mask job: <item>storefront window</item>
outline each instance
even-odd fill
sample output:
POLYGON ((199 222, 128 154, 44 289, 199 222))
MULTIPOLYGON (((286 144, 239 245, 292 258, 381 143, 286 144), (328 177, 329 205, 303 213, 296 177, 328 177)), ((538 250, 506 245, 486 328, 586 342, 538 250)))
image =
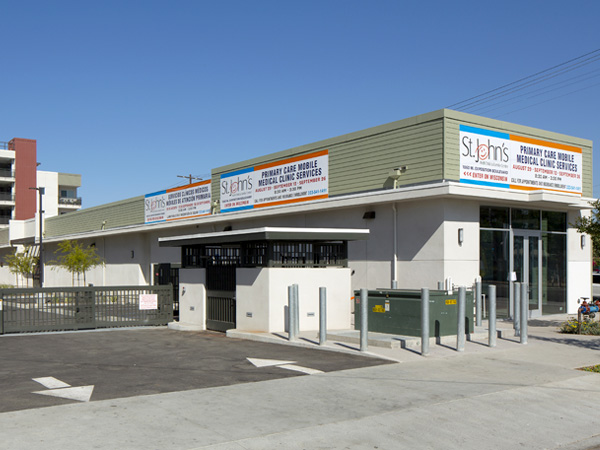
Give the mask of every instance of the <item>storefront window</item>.
POLYGON ((497 295, 497 317, 509 317, 510 310, 509 274, 511 270, 515 272, 518 281, 524 280, 526 267, 530 285, 529 294, 530 307, 535 311, 541 308, 541 314, 556 314, 566 312, 566 279, 567 257, 566 232, 567 228, 567 214, 563 212, 545 211, 530 209, 517 209, 484 206, 480 207, 480 273, 485 286, 492 284, 496 285, 497 295), (510 225, 507 223, 510 216, 510 225), (511 269, 511 257, 513 264, 511 269))
POLYGON ((509 248, 509 232, 501 230, 480 230, 480 273, 485 293, 488 285, 496 285, 496 299, 497 313, 498 317, 508 317, 508 311, 509 293, 508 289, 509 257, 510 253, 509 248))
POLYGON ((566 213, 560 212, 542 211, 542 231, 561 232, 566 232, 567 228, 567 217, 566 213))
POLYGON ((542 238, 542 285, 544 288, 542 292, 542 308, 543 314, 558 314, 566 312, 566 234, 547 233, 543 233, 542 238))
POLYGON ((511 209, 511 222, 512 228, 516 229, 539 230, 540 228, 540 210, 520 209, 511 209))
POLYGON ((509 229, 509 208, 485 206, 480 207, 480 226, 483 228, 492 228, 509 229))

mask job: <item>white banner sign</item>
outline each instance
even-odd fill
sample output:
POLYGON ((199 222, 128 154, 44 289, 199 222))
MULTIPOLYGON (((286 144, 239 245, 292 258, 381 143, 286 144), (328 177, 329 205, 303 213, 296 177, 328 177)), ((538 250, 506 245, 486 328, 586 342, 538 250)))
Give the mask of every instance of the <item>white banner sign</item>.
POLYGON ((207 180, 201 182, 181 187, 171 189, 151 194, 145 195, 145 223, 168 221, 209 215, 211 211, 211 181, 207 180))
POLYGON ((521 190, 548 190, 578 194, 582 194, 582 152, 580 148, 488 130, 460 125, 460 182, 521 190))
POLYGON ((328 197, 328 150, 323 151, 279 161, 221 175, 221 212, 258 208, 319 199, 328 197))

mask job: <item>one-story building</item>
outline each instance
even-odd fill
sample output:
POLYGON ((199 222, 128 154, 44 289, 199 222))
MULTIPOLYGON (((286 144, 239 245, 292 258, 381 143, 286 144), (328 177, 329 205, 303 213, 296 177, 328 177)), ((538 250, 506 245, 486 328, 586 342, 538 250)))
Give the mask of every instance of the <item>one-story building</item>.
MULTIPOLYGON (((528 283, 530 315, 575 313, 580 297, 591 297, 591 240, 572 226, 576 219, 590 214, 592 197, 592 141, 449 110, 441 110, 214 169, 210 180, 87 209, 44 220, 44 249, 48 256, 63 239, 74 239, 95 247, 106 263, 88 272, 87 281, 95 285, 138 285, 173 282, 181 301, 180 321, 202 328, 284 331, 288 285, 300 284, 301 329, 318 329, 318 286, 327 286, 330 328, 350 327, 353 290, 361 288, 437 288, 438 282, 470 286, 480 276, 484 285, 496 284, 499 316, 510 315, 511 280, 528 283)), ((45 286, 71 285, 71 275, 54 267, 49 256, 44 268, 45 286)), ((12 238, 9 229, 0 230, 0 253, 13 253, 15 245, 33 241, 33 236, 12 238)), ((15 284, 5 264, 0 270, 0 282, 15 284)))

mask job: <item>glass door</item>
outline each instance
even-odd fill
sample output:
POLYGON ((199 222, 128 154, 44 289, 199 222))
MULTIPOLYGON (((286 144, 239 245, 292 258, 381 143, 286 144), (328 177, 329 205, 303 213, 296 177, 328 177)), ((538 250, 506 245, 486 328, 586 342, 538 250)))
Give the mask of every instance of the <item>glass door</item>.
POLYGON ((540 287, 541 275, 541 253, 540 249, 541 241, 539 233, 535 232, 515 231, 513 239, 513 270, 516 274, 516 281, 520 283, 527 283, 528 287, 528 298, 530 317, 537 317, 541 315, 541 291, 540 287))

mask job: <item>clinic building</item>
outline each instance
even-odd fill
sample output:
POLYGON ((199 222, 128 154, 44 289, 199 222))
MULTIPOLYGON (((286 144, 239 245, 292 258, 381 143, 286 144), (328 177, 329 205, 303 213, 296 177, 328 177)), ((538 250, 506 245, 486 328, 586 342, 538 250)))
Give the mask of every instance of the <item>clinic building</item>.
MULTIPOLYGON (((76 239, 96 247, 106 264, 88 273, 87 280, 97 286, 174 283, 182 306, 180 319, 204 327, 220 329, 215 322, 211 298, 225 297, 235 312, 225 328, 274 331, 284 330, 287 285, 298 282, 305 297, 301 320, 302 329, 318 329, 318 286, 328 286, 333 328, 350 328, 353 290, 361 288, 436 288, 438 283, 471 286, 479 276, 485 285, 496 284, 499 317, 510 314, 511 281, 528 283, 530 316, 576 312, 578 298, 591 296, 591 240, 572 227, 576 219, 591 213, 592 189, 592 141, 449 110, 441 110, 214 169, 210 180, 45 219, 44 248, 49 255, 62 239, 76 239)), ((45 266, 46 286, 70 285, 70 275, 45 266)), ((1 235, 4 255, 27 241, 1 235)), ((13 280, 5 267, 0 270, 1 282, 13 280)))

